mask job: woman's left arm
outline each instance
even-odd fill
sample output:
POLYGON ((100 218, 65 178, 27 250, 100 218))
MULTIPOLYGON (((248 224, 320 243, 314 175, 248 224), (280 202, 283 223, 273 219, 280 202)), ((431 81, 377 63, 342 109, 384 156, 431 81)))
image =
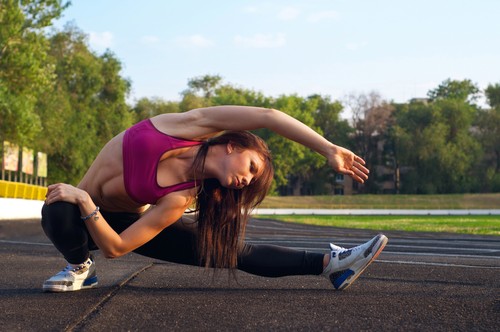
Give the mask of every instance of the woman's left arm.
POLYGON ((363 183, 368 177, 369 170, 364 166, 366 161, 349 150, 331 143, 322 136, 306 125, 298 120, 278 110, 265 108, 242 106, 215 106, 205 108, 195 109, 189 112, 193 121, 200 127, 207 129, 207 134, 209 131, 232 130, 250 130, 264 128, 269 129, 284 137, 299 143, 321 154, 327 159, 330 166, 336 171, 343 174, 348 175, 358 182, 363 183))
POLYGON ((93 240, 102 252, 106 258, 116 258, 134 250, 152 239, 164 229, 179 219, 183 214, 188 205, 189 200, 184 196, 180 194, 172 193, 159 200, 154 208, 145 213, 135 222, 122 232, 118 234, 108 223, 86 191, 72 186, 68 184, 58 183, 58 184, 49 185, 45 204, 49 205, 59 201, 64 201, 77 205, 80 209, 82 217, 82 221, 86 226, 93 240))

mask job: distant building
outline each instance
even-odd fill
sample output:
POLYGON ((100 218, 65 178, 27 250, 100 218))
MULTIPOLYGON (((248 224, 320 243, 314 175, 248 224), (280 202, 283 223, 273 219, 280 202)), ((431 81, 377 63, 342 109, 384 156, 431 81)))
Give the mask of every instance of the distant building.
POLYGON ((335 174, 335 176, 333 188, 333 195, 350 195, 357 194, 360 186, 360 184, 352 179, 350 176, 346 176, 342 174, 335 174))

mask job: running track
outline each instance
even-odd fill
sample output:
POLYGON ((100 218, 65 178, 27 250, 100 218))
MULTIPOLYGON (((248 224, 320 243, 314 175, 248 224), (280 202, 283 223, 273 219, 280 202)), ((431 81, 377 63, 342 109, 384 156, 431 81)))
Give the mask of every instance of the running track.
MULTIPOLYGON (((214 277, 202 269, 155 261, 133 254, 112 261, 97 256, 100 285, 97 289, 68 294, 45 294, 39 289, 43 280, 61 268, 64 263, 45 237, 37 221, 0 221, 0 311, 0 330, 47 331, 59 330, 76 331, 128 330, 133 331, 181 330, 186 331, 270 330, 357 331, 362 330, 383 331, 497 331, 500 324, 500 237, 429 233, 386 232, 390 241, 383 253, 347 291, 335 292, 326 280, 312 276, 285 277, 276 279, 255 277, 241 272, 237 272, 237 281, 229 281, 225 272, 214 277)), ((351 247, 366 241, 377 233, 372 231, 298 225, 266 220, 254 220, 249 225, 247 233, 248 241, 325 252, 329 241, 345 247, 351 247)))

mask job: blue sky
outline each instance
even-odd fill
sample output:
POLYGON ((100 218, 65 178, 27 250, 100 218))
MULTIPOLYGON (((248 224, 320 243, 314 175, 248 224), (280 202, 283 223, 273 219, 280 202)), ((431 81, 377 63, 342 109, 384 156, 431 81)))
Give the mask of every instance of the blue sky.
POLYGON ((67 22, 72 22, 88 35, 91 48, 100 53, 109 48, 124 65, 123 75, 132 81, 131 101, 144 97, 160 97, 167 100, 179 100, 181 91, 186 89, 188 79, 205 74, 220 75, 226 83, 262 92, 268 96, 295 93, 304 97, 317 92, 339 100, 351 93, 366 93, 376 90, 384 99, 404 102, 415 97, 425 97, 428 90, 436 87, 446 79, 470 79, 484 89, 489 83, 500 83, 500 0, 405 0, 289 0, 261 1, 239 0, 203 1, 185 0, 179 1, 143 0, 74 0, 56 26, 60 28, 67 22))

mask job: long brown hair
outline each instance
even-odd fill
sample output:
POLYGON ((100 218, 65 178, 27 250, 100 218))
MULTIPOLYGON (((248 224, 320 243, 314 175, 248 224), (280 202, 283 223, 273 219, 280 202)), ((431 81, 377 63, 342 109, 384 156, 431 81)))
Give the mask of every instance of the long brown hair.
POLYGON ((198 171, 203 171, 206 155, 211 146, 230 143, 237 148, 253 150, 259 153, 264 162, 263 173, 256 177, 254 182, 242 189, 232 189, 223 187, 217 179, 205 179, 200 186, 196 203, 196 210, 198 214, 198 253, 201 265, 206 267, 227 268, 237 268, 237 255, 240 242, 244 237, 247 222, 252 209, 262 202, 270 188, 274 174, 271 158, 271 154, 266 143, 259 137, 247 131, 227 131, 221 135, 212 138, 202 144, 193 162, 192 169, 198 171))

